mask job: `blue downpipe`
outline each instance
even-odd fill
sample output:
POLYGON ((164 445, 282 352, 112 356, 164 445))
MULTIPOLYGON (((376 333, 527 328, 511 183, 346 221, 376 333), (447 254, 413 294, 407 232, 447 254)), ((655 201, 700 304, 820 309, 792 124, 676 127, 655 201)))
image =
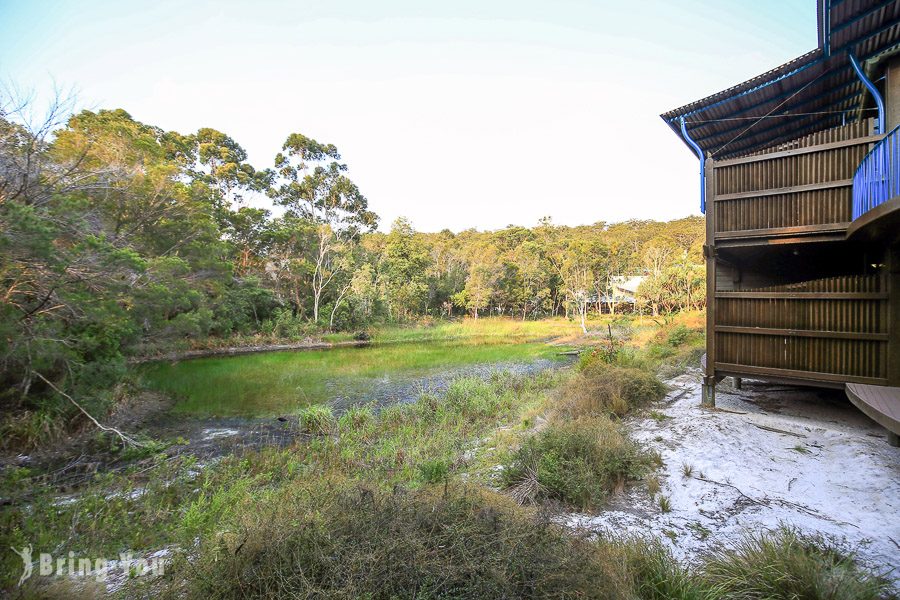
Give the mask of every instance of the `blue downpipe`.
POLYGON ((877 125, 877 133, 885 133, 884 108, 883 100, 876 86, 865 74, 861 66, 856 58, 852 53, 848 53, 849 59, 854 70, 861 81, 873 96, 876 102, 878 110, 877 125))
POLYGON ((705 213, 706 198, 705 189, 705 162, 702 149, 699 146, 690 136, 687 131, 684 117, 680 117, 680 126, 683 137, 688 143, 698 156, 700 163, 700 207, 701 213, 705 213))

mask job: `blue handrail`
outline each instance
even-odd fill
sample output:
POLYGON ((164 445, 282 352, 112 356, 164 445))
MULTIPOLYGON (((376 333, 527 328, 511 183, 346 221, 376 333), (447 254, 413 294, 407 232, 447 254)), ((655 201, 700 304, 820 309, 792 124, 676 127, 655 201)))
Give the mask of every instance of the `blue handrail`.
POLYGON ((852 216, 854 220, 881 204, 895 197, 900 196, 900 126, 897 126, 877 143, 861 162, 853 178, 852 187, 852 216))

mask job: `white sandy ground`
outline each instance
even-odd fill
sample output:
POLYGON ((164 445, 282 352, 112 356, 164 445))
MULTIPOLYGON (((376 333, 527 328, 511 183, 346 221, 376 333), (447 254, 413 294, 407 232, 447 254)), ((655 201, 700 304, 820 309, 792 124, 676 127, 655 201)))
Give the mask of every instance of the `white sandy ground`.
POLYGON ((669 417, 661 421, 646 417, 628 423, 633 436, 661 453, 665 466, 660 470, 661 494, 670 498, 672 511, 664 514, 641 485, 617 497, 610 509, 599 515, 570 515, 566 523, 572 527, 620 535, 624 532, 661 537, 682 561, 693 562, 708 549, 734 541, 743 534, 777 527, 783 523, 803 531, 821 533, 858 546, 859 558, 878 570, 894 569, 892 578, 900 577, 900 449, 888 445, 885 431, 858 411, 837 392, 769 385, 745 381, 744 390, 735 390, 728 378, 718 386, 716 411, 700 408, 700 372, 692 371, 668 382, 674 389, 657 411, 669 417), (797 436, 761 429, 758 425, 791 432, 797 436), (692 477, 684 476, 683 463, 692 466, 692 477))

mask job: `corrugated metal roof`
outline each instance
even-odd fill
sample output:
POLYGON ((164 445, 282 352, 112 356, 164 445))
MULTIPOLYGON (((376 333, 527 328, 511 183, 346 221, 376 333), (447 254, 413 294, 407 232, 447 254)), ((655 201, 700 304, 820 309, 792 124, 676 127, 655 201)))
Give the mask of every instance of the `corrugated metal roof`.
POLYGON ((849 64, 848 52, 852 52, 862 61, 872 59, 900 44, 900 0, 818 0, 819 48, 736 86, 660 115, 680 137, 679 119, 684 116, 691 136, 705 152, 721 159, 745 154, 814 132, 871 115, 867 110, 871 101, 849 64))

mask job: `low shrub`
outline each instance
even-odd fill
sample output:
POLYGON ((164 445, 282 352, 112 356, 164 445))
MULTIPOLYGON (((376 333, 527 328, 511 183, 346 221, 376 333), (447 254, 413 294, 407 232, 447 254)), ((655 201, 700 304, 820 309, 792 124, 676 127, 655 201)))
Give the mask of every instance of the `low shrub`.
POLYGON ((558 390, 553 411, 557 416, 565 418, 576 418, 580 416, 612 415, 623 416, 634 409, 661 400, 666 392, 666 387, 656 376, 645 370, 607 365, 600 363, 590 363, 581 369, 579 373, 558 390))
POLYGON ((819 535, 806 535, 790 528, 783 527, 775 531, 747 536, 734 546, 717 551, 708 556, 702 566, 701 576, 709 589, 715 590, 719 597, 740 600, 762 598, 777 600, 790 600, 801 598, 815 600, 873 600, 889 597, 889 582, 883 577, 869 572, 858 563, 852 550, 842 544, 819 535))
POLYGON ((608 560, 596 544, 574 536, 518 507, 502 496, 471 487, 429 488, 416 492, 391 493, 340 482, 318 483, 242 511, 240 520, 224 535, 208 540, 197 555, 167 570, 168 586, 161 596, 171 598, 405 598, 599 598, 615 600, 632 597, 619 562, 608 560))
POLYGON ((505 464, 502 473, 503 484, 518 502, 527 503, 548 499, 561 501, 580 509, 589 509, 601 505, 612 491, 624 485, 626 481, 643 476, 655 460, 651 455, 643 451, 636 442, 630 440, 608 417, 596 416, 551 423, 544 429, 527 439, 505 464))

